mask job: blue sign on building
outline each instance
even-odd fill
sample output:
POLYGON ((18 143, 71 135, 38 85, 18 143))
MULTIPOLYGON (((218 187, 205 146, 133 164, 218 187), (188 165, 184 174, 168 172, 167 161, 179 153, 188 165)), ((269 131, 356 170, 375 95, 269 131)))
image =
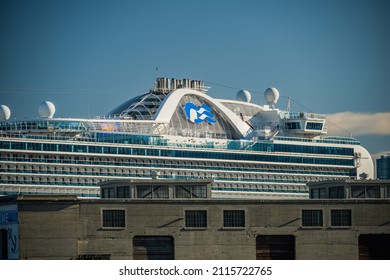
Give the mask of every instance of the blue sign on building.
POLYGON ((212 109, 212 108, 209 107, 203 104, 203 105, 199 107, 194 104, 190 102, 185 105, 184 109, 187 117, 190 121, 196 124, 201 122, 206 121, 211 124, 215 124, 216 122, 215 118, 213 120, 214 114, 211 113, 212 109))
POLYGON ((18 215, 17 211, 0 211, 0 225, 16 224, 18 221, 18 215))

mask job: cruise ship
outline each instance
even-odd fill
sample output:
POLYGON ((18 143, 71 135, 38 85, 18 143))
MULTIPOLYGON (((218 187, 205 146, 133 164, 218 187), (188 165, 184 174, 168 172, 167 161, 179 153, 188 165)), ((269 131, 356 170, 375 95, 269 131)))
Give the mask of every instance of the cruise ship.
MULTIPOLYGON (((1 170, 0 195, 17 194, 74 194, 80 197, 99 197, 99 182, 118 179, 181 179, 212 179, 212 198, 250 199, 285 199, 308 198, 307 182, 334 179, 370 179, 374 173, 371 156, 355 138, 327 136, 325 115, 305 112, 296 113, 276 108, 279 92, 274 88, 265 89, 265 105, 251 103, 251 93, 242 89, 231 99, 215 99, 208 94, 209 90, 202 81, 189 79, 157 78, 154 88, 121 104, 106 115, 91 119, 54 117, 55 109, 53 102, 45 101, 38 108, 39 118, 28 120, 10 120, 10 108, 1 104, 0 117, 0 158, 1 170)), ((155 191, 156 199, 160 192, 155 191)))

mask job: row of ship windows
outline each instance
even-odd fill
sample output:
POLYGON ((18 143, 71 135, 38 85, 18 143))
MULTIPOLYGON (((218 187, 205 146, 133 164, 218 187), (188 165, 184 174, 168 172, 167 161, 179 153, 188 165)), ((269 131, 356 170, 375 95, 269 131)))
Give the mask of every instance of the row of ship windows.
MULTIPOLYGON (((311 154, 338 155, 348 155, 352 156, 354 152, 353 148, 339 147, 319 146, 284 144, 261 143, 249 144, 248 146, 248 142, 238 141, 233 140, 227 142, 225 149, 230 150, 244 150, 248 149, 254 151, 279 152, 300 153, 311 154)), ((130 144, 141 145, 163 146, 172 145, 167 143, 167 140, 160 137, 147 135, 119 135, 116 133, 96 133, 95 137, 97 142, 130 144)), ((179 146, 193 148, 199 147, 202 148, 214 148, 215 145, 217 148, 219 143, 209 142, 198 145, 193 145, 185 142, 179 143, 181 144, 175 143, 171 146, 179 146)), ((216 138, 225 138, 225 135, 220 135, 216 138)), ((73 147, 81 147, 77 145, 73 145, 73 147)), ((67 140, 65 137, 61 140, 67 140)), ((81 150, 86 148, 77 148, 81 150)), ((188 142, 192 142, 190 138, 188 142)))
POLYGON ((60 194, 65 195, 63 194, 70 195, 76 195, 80 197, 99 197, 99 189, 90 187, 80 186, 60 186, 62 187, 46 185, 42 186, 37 185, 35 186, 0 186, 0 193, 4 195, 28 194, 51 194, 56 195, 60 194))
POLYGON ((91 168, 63 166, 58 165, 54 166, 24 165, 11 165, 1 164, 1 172, 16 173, 43 174, 75 175, 90 176, 108 176, 131 177, 135 177, 139 176, 144 177, 150 177, 152 170, 156 170, 159 172, 159 176, 170 178, 181 176, 193 178, 210 178, 222 180, 255 181, 260 180, 266 182, 289 182, 304 183, 310 180, 317 180, 322 178, 317 176, 299 175, 291 175, 287 174, 283 175, 263 174, 248 174, 228 172, 214 172, 210 170, 199 172, 188 171, 183 168, 176 168, 176 171, 158 169, 154 168, 151 170, 150 168, 141 169, 119 168, 91 168))
MULTIPOLYGON (((143 167, 137 166, 137 168, 116 168, 80 167, 56 165, 57 166, 35 165, 11 165, 1 164, 1 172, 18 173, 47 174, 58 174, 81 175, 121 176, 131 174, 150 174, 151 170, 157 170, 162 175, 167 174, 174 175, 177 173, 178 175, 183 174, 194 176, 202 176, 206 175, 209 177, 213 175, 221 176, 225 178, 240 178, 242 177, 256 179, 274 179, 289 180, 293 179, 298 180, 302 178, 317 178, 316 174, 324 174, 319 172, 312 175, 306 174, 302 174, 292 175, 288 174, 280 175, 273 175, 273 173, 263 173, 233 172, 230 169, 229 172, 219 172, 222 170, 213 170, 207 169, 207 171, 200 171, 195 172, 185 166, 181 167, 176 167, 177 171, 172 173, 172 168, 169 168, 169 172, 167 167, 159 168, 161 167, 143 167)), ((330 174, 335 175, 337 174, 331 172, 330 174)))
POLYGON ((222 152, 206 151, 194 151, 184 150, 162 149, 129 148, 105 146, 93 146, 75 145, 59 144, 11 142, 0 142, 0 149, 7 149, 29 150, 44 151, 70 152, 81 153, 115 154, 127 155, 158 156, 181 158, 203 158, 227 160, 239 160, 254 161, 277 162, 291 163, 314 164, 321 164, 354 166, 354 160, 352 159, 329 158, 319 157, 309 157, 281 155, 276 155, 248 153, 234 153, 227 151, 222 152))
MULTIPOLYGON (((65 164, 98 165, 112 165, 120 167, 125 166, 143 167, 164 168, 206 169, 210 170, 214 169, 219 170, 254 172, 296 173, 303 174, 325 174, 349 176, 351 171, 346 168, 317 167, 307 166, 289 166, 267 165, 259 164, 255 165, 245 164, 238 164, 226 162, 221 163, 213 162, 183 161, 184 162, 173 161, 133 159, 110 158, 88 157, 73 157, 49 155, 39 155, 11 154, 1 154, 0 161, 32 162, 65 164)), ((13 167, 6 167, 11 169, 13 167)))
MULTIPOLYGON (((220 189, 225 189, 229 190, 233 188, 245 187, 247 189, 258 189, 256 183, 261 184, 265 189, 269 189, 269 186, 275 186, 276 189, 283 189, 288 185, 290 190, 295 188, 290 184, 304 185, 306 181, 296 180, 281 180, 259 179, 260 180, 253 179, 229 178, 205 176, 196 176, 189 174, 185 174, 181 175, 163 175, 158 177, 164 179, 213 179, 215 182, 215 188, 220 189), (226 183, 226 181, 237 182, 232 184, 226 183), (244 182, 252 182, 252 184, 241 184, 244 182), (279 185, 272 185, 274 184, 281 184, 279 185)), ((64 185, 71 184, 78 185, 95 186, 99 181, 109 179, 108 177, 102 178, 96 178, 64 177, 51 177, 17 176, 2 176, 2 183, 15 184, 21 183, 34 184, 59 184, 64 185)), ((119 178, 150 178, 150 174, 144 174, 142 172, 134 174, 130 174, 130 176, 122 176, 119 178)), ((297 186, 300 189, 305 188, 297 186)))
POLYGON ((97 186, 97 184, 100 180, 99 179, 87 178, 79 178, 57 177, 44 177, 24 176, 2 176, 3 178, 2 183, 13 183, 18 184, 16 183, 38 184, 47 184, 70 185, 68 184, 78 185, 93 186, 97 186))
MULTIPOLYGON (((96 186, 102 179, 92 178, 87 178, 51 177, 44 177, 22 176, 3 176, 2 183, 13 184, 53 185, 63 185, 86 186, 96 186)), ((306 186, 293 186, 289 185, 287 189, 285 185, 273 185, 274 181, 271 181, 269 184, 263 183, 261 185, 253 184, 231 183, 221 182, 215 181, 213 189, 222 191, 241 190, 245 191, 268 190, 283 191, 302 192, 300 191, 306 192, 306 186)), ((179 179, 197 179, 200 177, 180 176, 175 176, 174 178, 179 179)), ((147 177, 141 174, 137 174, 132 177, 147 177)), ((167 176, 165 178, 172 178, 174 177, 167 176)), ((161 176, 163 179, 165 176, 161 176)))
MULTIPOLYGON (((307 122, 306 125, 305 129, 310 130, 322 130, 323 126, 323 123, 309 122, 307 122)), ((289 130, 293 130, 297 129, 298 130, 302 129, 301 126, 300 122, 286 122, 285 125, 285 129, 289 130)))

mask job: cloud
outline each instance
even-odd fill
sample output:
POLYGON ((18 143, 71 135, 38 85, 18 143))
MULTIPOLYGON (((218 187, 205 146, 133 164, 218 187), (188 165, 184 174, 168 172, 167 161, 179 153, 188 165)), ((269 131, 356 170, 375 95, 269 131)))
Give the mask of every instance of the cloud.
POLYGON ((328 135, 348 135, 350 131, 353 136, 364 135, 390 135, 390 112, 376 113, 366 113, 344 112, 332 114, 327 115, 327 121, 328 135))

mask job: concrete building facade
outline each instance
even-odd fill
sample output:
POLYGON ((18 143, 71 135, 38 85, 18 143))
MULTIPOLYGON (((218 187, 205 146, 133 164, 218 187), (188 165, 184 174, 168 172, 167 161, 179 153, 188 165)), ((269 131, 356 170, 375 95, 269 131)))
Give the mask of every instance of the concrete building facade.
POLYGON ((390 200, 385 198, 367 199, 319 199, 297 200, 221 200, 194 197, 161 199, 153 197, 143 198, 122 198, 80 199, 74 196, 19 195, 0 197, 0 255, 2 259, 175 259, 179 260, 198 259, 383 259, 390 259, 390 200))

